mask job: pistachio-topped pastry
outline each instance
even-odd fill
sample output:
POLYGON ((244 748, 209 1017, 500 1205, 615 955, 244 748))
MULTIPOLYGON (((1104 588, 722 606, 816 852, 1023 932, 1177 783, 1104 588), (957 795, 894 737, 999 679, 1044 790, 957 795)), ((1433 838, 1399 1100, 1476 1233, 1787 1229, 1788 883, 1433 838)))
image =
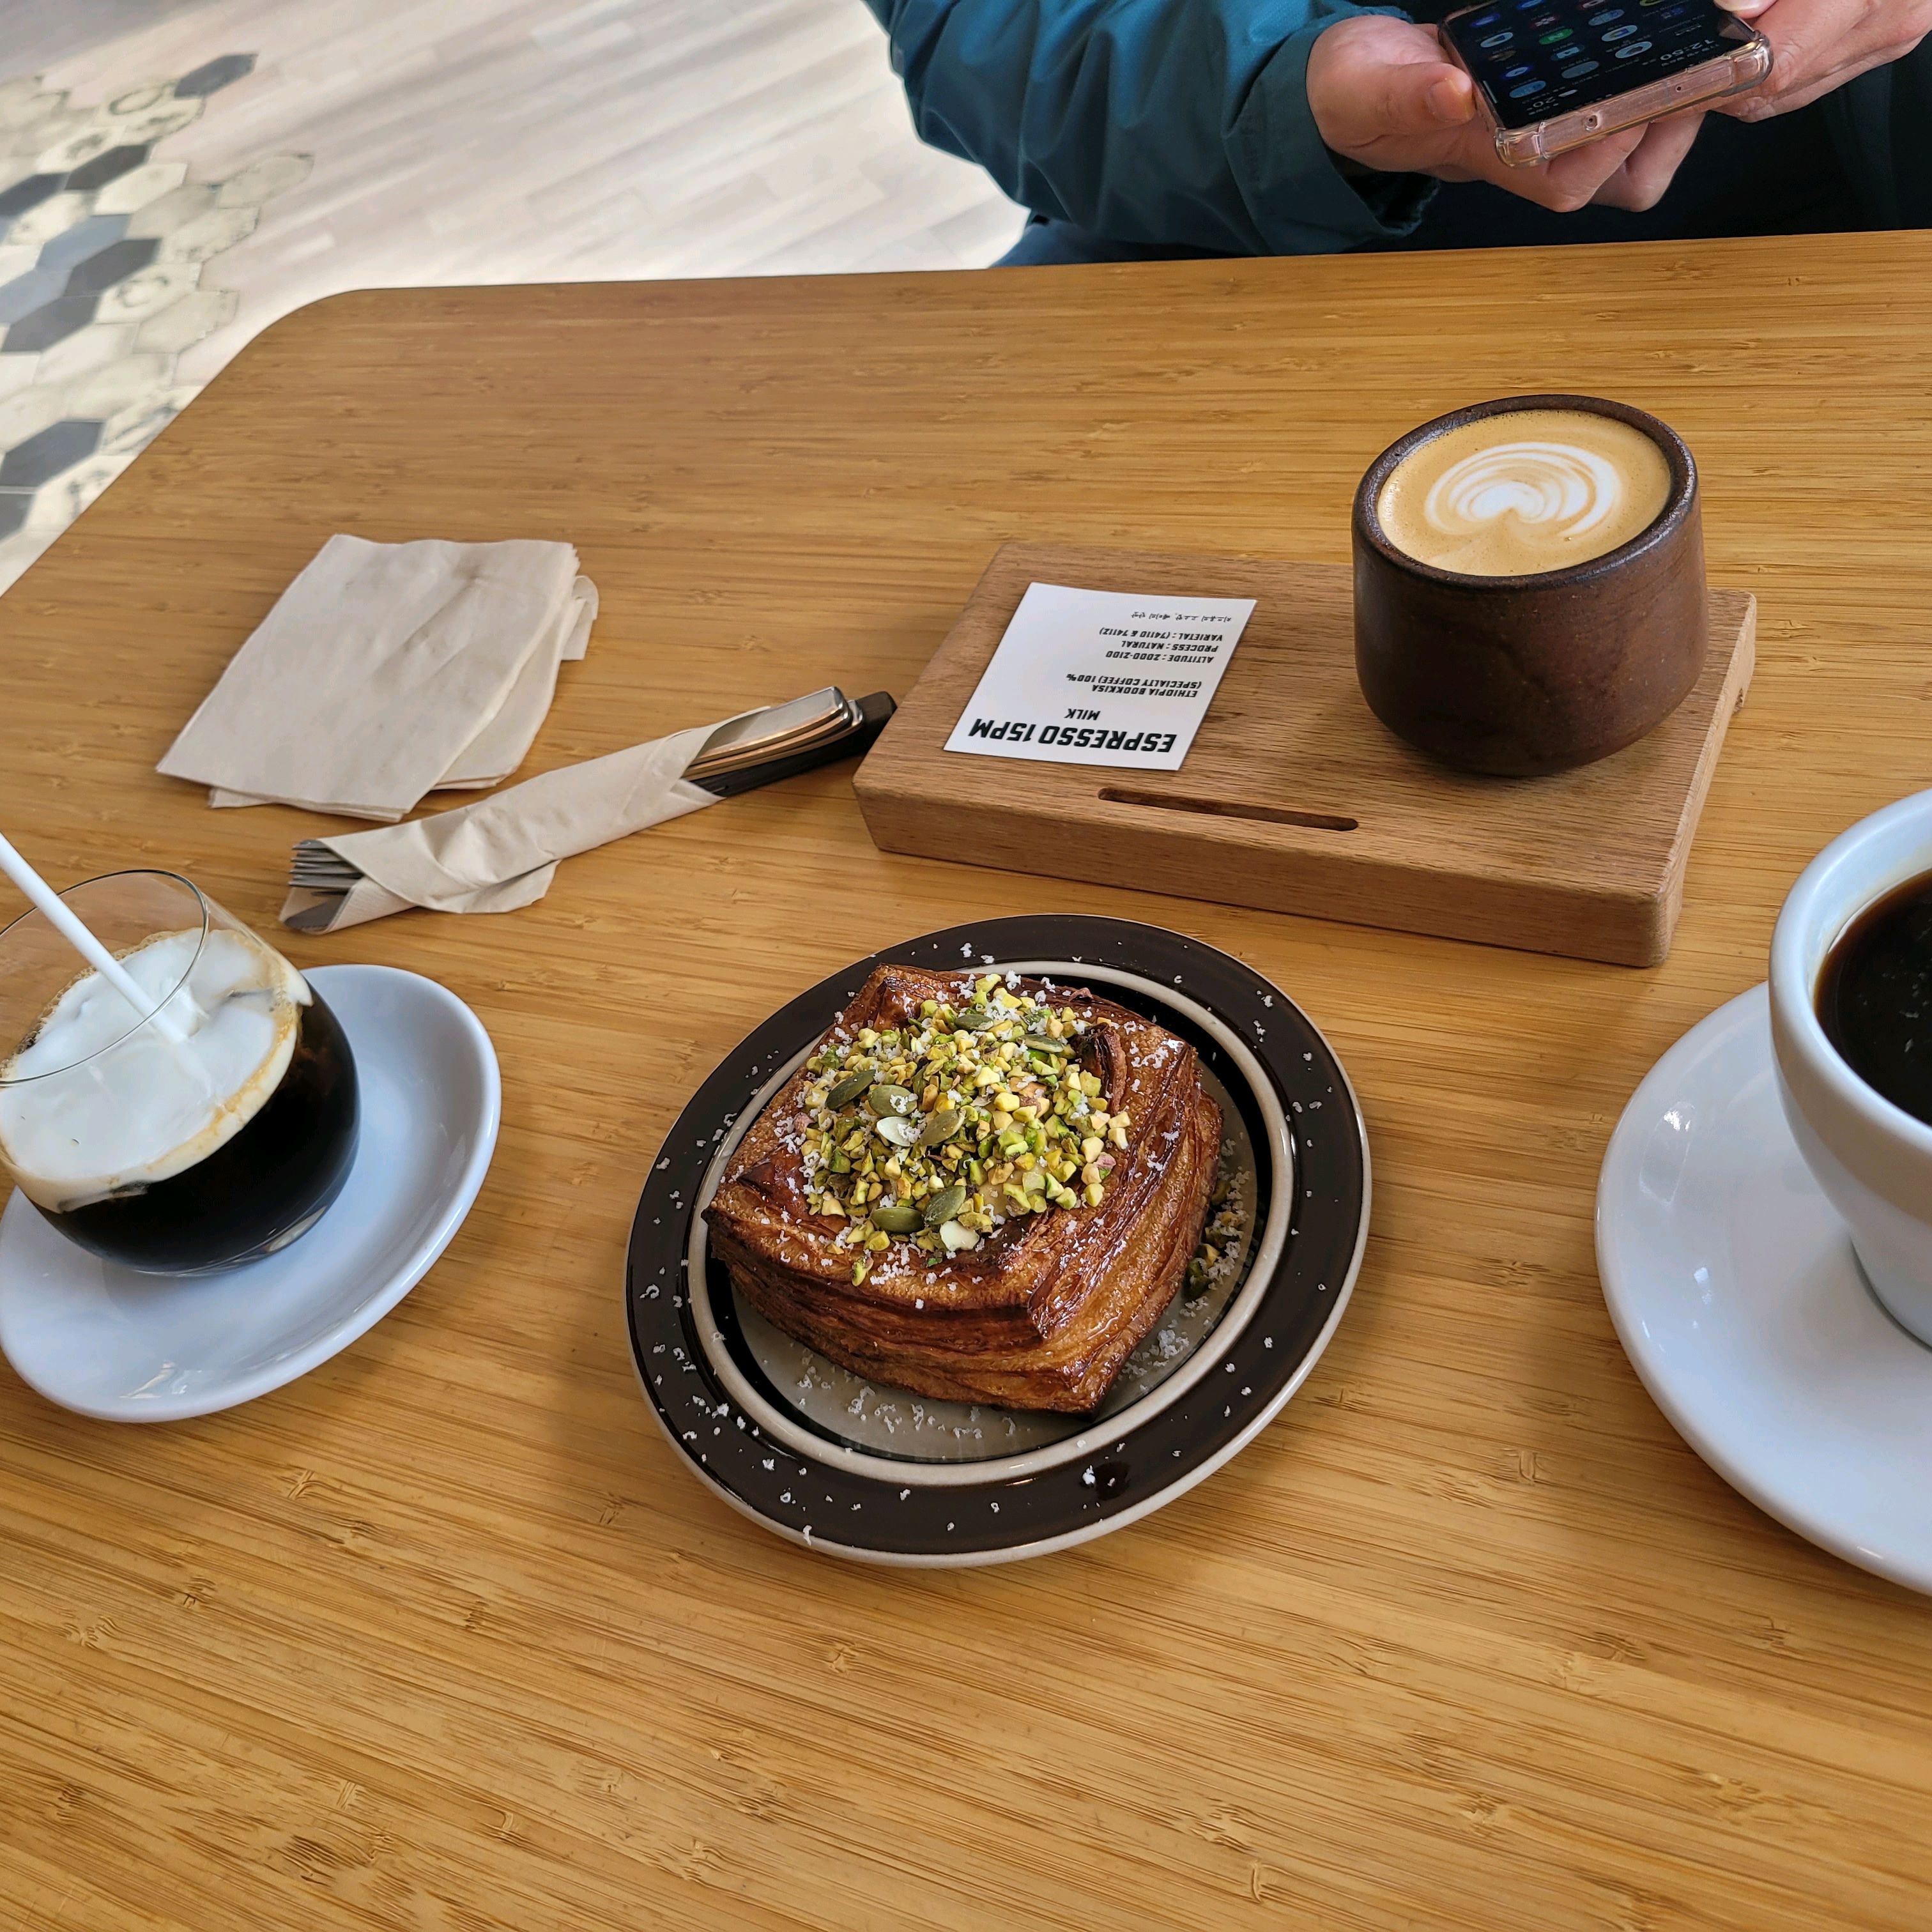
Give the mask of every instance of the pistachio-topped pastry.
POLYGON ((1222 1121, 1191 1044, 1144 1015, 1078 984, 982 968, 944 970, 888 962, 878 966, 742 1136, 704 1211, 710 1252, 728 1271, 734 1292, 765 1320, 850 1371, 879 1382, 947 1400, 1076 1412, 1091 1411, 1175 1294, 1203 1238, 1220 1150, 1222 1121))
POLYGON ((996 974, 974 981, 973 1000, 962 1006, 928 998, 908 1024, 829 1040, 808 1063, 802 1153, 805 1189, 812 1211, 846 1220, 838 1243, 858 1252, 851 1275, 856 1286, 896 1240, 934 1256, 967 1251, 1012 1216, 1097 1207, 1103 1202, 1118 1156, 1129 1148, 1130 1114, 1105 1110, 1102 1079, 1082 1059, 1092 1028, 1074 1009, 1010 987, 996 974))

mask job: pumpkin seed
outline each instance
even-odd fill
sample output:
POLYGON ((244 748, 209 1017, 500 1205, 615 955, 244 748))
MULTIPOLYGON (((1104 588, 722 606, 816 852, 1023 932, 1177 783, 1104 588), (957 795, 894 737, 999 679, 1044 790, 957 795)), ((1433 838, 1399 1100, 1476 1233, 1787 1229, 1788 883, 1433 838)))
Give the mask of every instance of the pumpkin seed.
POLYGON ((926 1218, 916 1208, 901 1204, 881 1205, 873 1208, 869 1216, 874 1227, 891 1235, 916 1233, 926 1225, 926 1218))
POLYGON ((875 1082, 869 1086, 866 1095, 866 1104, 874 1116, 905 1115, 913 1113, 917 1103, 913 1094, 904 1087, 884 1082, 875 1082))
POLYGON ((941 1145, 958 1132, 964 1119, 959 1109, 948 1107, 938 1108, 928 1116, 919 1138, 921 1144, 929 1148, 941 1145))
POLYGON ((834 1111, 843 1108, 860 1097, 873 1082, 874 1073, 871 1066, 862 1065, 848 1072, 830 1090, 826 1104, 834 1111))
POLYGON ((888 1114, 878 1121, 876 1130, 880 1137, 894 1146, 902 1148, 910 1148, 920 1139, 920 1129, 914 1121, 897 1114, 888 1114))
POLYGON ((968 1192, 964 1185, 956 1184, 928 1200, 924 1208, 922 1220, 926 1227, 938 1227, 956 1219, 965 1204, 968 1192))

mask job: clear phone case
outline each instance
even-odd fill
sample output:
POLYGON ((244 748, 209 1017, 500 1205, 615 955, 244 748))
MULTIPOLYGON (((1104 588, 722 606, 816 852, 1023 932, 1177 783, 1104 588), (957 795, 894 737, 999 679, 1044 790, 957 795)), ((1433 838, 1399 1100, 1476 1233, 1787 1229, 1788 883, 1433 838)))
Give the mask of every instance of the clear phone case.
MULTIPOLYGON (((1734 51, 1607 100, 1520 129, 1501 127, 1479 82, 1475 89, 1478 102, 1492 129, 1497 153, 1507 166, 1530 166, 1610 134, 1748 88, 1762 80, 1771 70, 1772 56, 1769 43, 1755 31, 1734 51)), ((1450 58, 1468 69, 1449 36, 1438 29, 1438 37, 1450 58)))

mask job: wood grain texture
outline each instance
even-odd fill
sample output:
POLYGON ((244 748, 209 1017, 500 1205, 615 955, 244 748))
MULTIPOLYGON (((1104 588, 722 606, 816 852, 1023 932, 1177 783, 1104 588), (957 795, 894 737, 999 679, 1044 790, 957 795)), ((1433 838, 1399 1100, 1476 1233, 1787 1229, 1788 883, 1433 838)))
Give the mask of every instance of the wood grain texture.
POLYGON ((1924 1601, 1823 1555, 1755 1512, 1682 1445, 1645 1395, 1613 1339, 1592 1259, 1592 1190, 1610 1129, 1645 1068, 1688 1025, 1760 977, 1775 908, 1804 862, 1853 818, 1932 779, 1922 484, 1932 458, 1932 236, 1905 235, 1558 252, 356 295, 303 311, 254 344, 0 604, 0 824, 62 879, 136 860, 182 863, 241 916, 272 922, 290 844, 328 823, 278 808, 216 814, 152 768, 226 658, 326 535, 572 539, 604 598, 590 657, 567 674, 533 768, 830 682, 906 692, 1004 541, 1346 560, 1353 482, 1399 430, 1462 401, 1520 388, 1527 341, 1576 389, 1629 398, 1679 428, 1701 462, 1711 578, 1760 597, 1760 674, 1712 783, 1670 960, 1647 973, 891 855, 870 844, 842 769, 761 792, 568 862, 542 904, 499 920, 410 915, 290 948, 302 963, 372 958, 436 976, 476 1005, 502 1055, 506 1126, 491 1178, 449 1253, 394 1313, 324 1369, 243 1410, 149 1431, 74 1418, 0 1375, 0 1923, 99 1932, 684 1928, 1320 1928, 1320 1932, 1921 1932, 1932 1809, 1932 1624, 1924 1601), (1067 1556, 1005 1570, 916 1575, 850 1568, 766 1538, 687 1478, 640 1400, 623 1341, 622 1244, 645 1164, 702 1074, 775 1005, 878 944, 966 916, 1063 908, 1162 921, 1236 952, 1288 988, 1335 1042, 1362 1097, 1377 1166, 1372 1238, 1348 1318, 1300 1396, 1231 1466, 1149 1522, 1067 1556))
POLYGON ((1670 718, 1640 742, 1582 770, 1531 781, 1499 781, 1450 771, 1401 742, 1369 712, 1356 678, 1349 571, 1334 565, 1170 556, 1022 543, 1002 548, 854 782, 868 830, 884 849, 945 859, 960 855, 962 819, 971 825, 970 856, 985 864, 1632 965, 1653 965, 1665 957, 1678 914, 1690 842, 1728 724, 1748 690, 1754 663, 1754 600, 1735 591, 1711 593, 1711 646, 1700 682, 1670 718), (1029 584, 1132 592, 1255 598, 1257 604, 1181 770, 1171 774, 980 757, 944 749, 1029 584))

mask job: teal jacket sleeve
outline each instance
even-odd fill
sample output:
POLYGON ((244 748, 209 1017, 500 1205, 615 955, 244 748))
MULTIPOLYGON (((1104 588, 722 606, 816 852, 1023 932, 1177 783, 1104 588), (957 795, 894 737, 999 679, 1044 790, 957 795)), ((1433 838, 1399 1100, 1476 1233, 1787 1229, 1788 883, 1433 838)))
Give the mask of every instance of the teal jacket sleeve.
POLYGON ((1321 140, 1306 100, 1306 69, 1312 41, 1327 26, 1352 13, 1398 11, 1330 0, 867 0, 886 30, 921 138, 984 166, 1007 195, 1033 211, 1120 242, 1180 244, 1235 255, 1330 252, 1408 232, 1419 218, 1433 186, 1420 176, 1342 172, 1321 140))

